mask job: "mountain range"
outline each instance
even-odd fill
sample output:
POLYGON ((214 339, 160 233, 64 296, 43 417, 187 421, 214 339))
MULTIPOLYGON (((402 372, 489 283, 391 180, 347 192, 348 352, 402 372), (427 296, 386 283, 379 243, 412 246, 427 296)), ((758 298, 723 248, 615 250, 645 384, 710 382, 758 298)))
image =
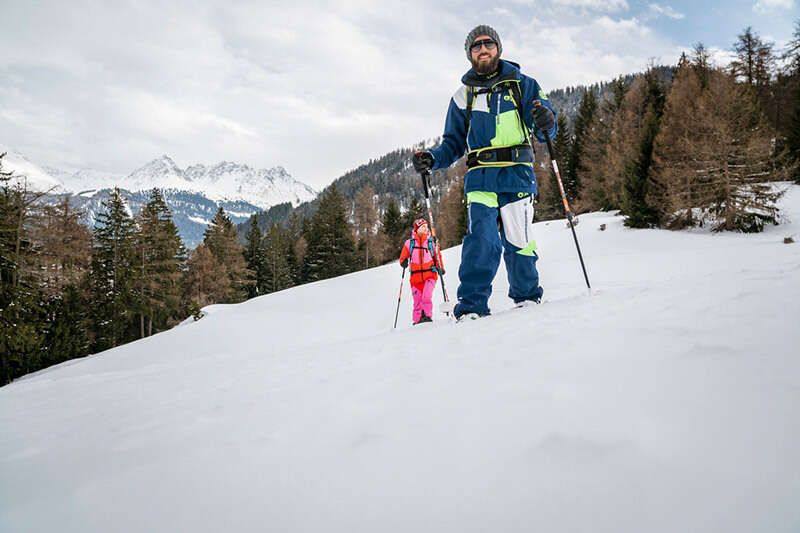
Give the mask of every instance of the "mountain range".
POLYGON ((17 181, 24 179, 30 189, 48 193, 48 198, 54 201, 68 194, 74 206, 85 212, 85 222, 91 226, 104 201, 115 187, 119 188, 129 204, 133 213, 137 213, 153 188, 161 189, 185 244, 191 249, 199 243, 207 225, 219 207, 223 207, 234 223, 242 223, 252 215, 278 204, 298 205, 316 198, 317 192, 307 185, 296 180, 281 166, 265 169, 256 169, 244 164, 225 161, 209 166, 197 164, 181 169, 167 154, 155 159, 127 175, 102 172, 90 169, 67 170, 39 165, 18 152, 0 147, 0 153, 7 152, 3 160, 3 170, 13 171, 17 181))

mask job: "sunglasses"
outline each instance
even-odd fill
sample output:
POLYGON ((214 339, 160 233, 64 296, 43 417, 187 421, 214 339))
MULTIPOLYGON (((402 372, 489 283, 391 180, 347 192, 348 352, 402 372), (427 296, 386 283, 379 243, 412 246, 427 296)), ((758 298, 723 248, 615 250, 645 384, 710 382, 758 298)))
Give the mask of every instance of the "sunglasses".
POLYGON ((490 39, 483 39, 485 40, 475 41, 470 47, 471 52, 476 52, 480 51, 481 47, 484 46, 489 50, 494 50, 498 44, 494 40, 490 39))

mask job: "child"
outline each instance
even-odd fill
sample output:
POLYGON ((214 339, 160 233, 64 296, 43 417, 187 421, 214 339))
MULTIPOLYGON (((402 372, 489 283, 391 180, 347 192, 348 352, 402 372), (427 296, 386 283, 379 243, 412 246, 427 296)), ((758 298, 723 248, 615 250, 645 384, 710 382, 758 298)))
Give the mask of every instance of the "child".
POLYGON ((414 222, 412 230, 412 238, 405 242, 399 258, 400 263, 403 268, 408 267, 410 258, 410 282, 414 304, 412 317, 414 325, 426 322, 431 322, 433 312, 432 297, 439 271, 444 274, 439 249, 430 235, 428 224, 423 217, 414 222))

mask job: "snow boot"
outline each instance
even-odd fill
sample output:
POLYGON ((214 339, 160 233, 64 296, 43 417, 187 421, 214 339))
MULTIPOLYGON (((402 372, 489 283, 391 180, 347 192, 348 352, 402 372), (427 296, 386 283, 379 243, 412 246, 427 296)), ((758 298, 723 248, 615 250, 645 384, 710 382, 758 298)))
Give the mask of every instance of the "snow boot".
POLYGON ((432 318, 426 315, 426 314, 423 310, 418 321, 413 324, 415 325, 423 323, 432 322, 432 318))
POLYGON ((482 317, 477 313, 465 313, 457 318, 457 322, 461 322, 469 320, 476 320, 482 317))
POLYGON ((516 302, 515 303, 515 308, 522 308, 531 307, 535 304, 540 304, 542 300, 538 299, 533 299, 535 300, 523 300, 516 302))

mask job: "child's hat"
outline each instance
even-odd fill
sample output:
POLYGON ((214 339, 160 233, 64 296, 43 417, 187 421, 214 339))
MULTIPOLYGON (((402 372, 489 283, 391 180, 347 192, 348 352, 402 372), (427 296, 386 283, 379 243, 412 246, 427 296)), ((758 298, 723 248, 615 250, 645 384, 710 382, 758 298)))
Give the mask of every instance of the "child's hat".
POLYGON ((413 231, 416 232, 421 226, 426 225, 428 224, 425 218, 419 218, 414 222, 413 227, 413 231))

